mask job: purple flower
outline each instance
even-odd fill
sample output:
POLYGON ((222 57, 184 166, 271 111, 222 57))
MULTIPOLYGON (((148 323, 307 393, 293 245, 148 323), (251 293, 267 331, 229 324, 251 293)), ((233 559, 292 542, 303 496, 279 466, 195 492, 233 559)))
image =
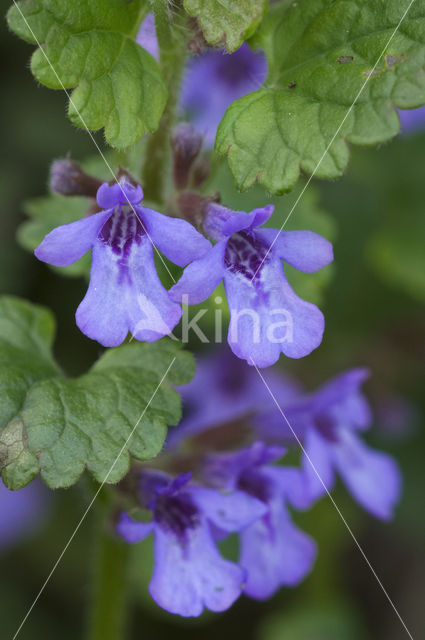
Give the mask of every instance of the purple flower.
POLYGON ((47 235, 35 252, 38 259, 56 266, 69 266, 92 248, 92 262, 89 288, 76 313, 77 324, 83 333, 107 347, 120 345, 130 331, 137 340, 152 342, 171 332, 181 317, 181 307, 172 300, 158 278, 154 262, 154 244, 172 261, 180 267, 201 256, 212 246, 187 221, 168 217, 140 205, 143 195, 142 187, 135 187, 123 179, 112 186, 105 183, 97 191, 97 202, 102 211, 67 225, 59 226, 47 235))
POLYGON ((156 34, 155 25, 154 14, 149 12, 141 24, 136 40, 138 44, 142 46, 146 50, 157 60, 159 60, 159 49, 158 42, 156 34))
POLYGON ((261 501, 268 508, 265 514, 240 532, 240 556, 239 563, 247 572, 245 594, 260 600, 271 597, 281 586, 295 586, 310 572, 316 556, 316 544, 310 537, 295 526, 292 521, 286 505, 288 490, 292 477, 292 468, 267 465, 283 456, 285 450, 279 446, 267 447, 258 441, 250 448, 234 453, 215 454, 208 457, 204 467, 204 476, 218 487, 243 491, 261 501))
POLYGON ((152 510, 153 518, 151 522, 135 522, 127 514, 122 515, 117 527, 118 532, 127 542, 135 543, 154 533, 154 570, 149 589, 152 597, 158 605, 170 612, 187 617, 200 615, 205 607, 213 611, 222 611, 230 607, 241 593, 245 578, 244 571, 235 564, 221 557, 214 541, 212 526, 228 533, 241 530, 263 515, 265 509, 262 502, 240 491, 224 492, 188 484, 191 474, 182 474, 173 480, 167 474, 146 470, 141 477, 141 496, 143 504, 152 510))
MULTIPOLYGON (((338 472, 350 492, 360 505, 375 516, 385 520, 391 518, 393 510, 399 499, 401 488, 401 478, 397 464, 389 455, 369 448, 357 434, 365 429, 370 425, 371 416, 368 404, 359 388, 369 373, 363 369, 354 369, 340 375, 312 394, 284 411, 289 422, 303 442, 305 450, 302 460, 302 470, 293 474, 290 493, 291 501, 299 508, 306 508, 332 488, 335 482, 335 472, 338 472)), ((271 427, 269 422, 268 429, 269 436, 271 427)))
POLYGON ((418 131, 425 128, 425 106, 420 108, 405 110, 398 109, 400 119, 402 132, 411 133, 418 131))
POLYGON ((299 298, 291 288, 285 276, 282 260, 299 270, 310 273, 314 272, 330 263, 333 259, 332 246, 326 239, 310 231, 278 231, 274 229, 256 229, 271 216, 273 209, 271 205, 246 213, 233 211, 217 204, 210 204, 207 209, 204 226, 207 234, 217 241, 214 247, 186 268, 179 282, 170 289, 170 294, 174 300, 195 304, 206 300, 223 279, 231 316, 228 335, 228 341, 235 355, 262 368, 276 363, 282 351, 288 357, 299 358, 307 355, 321 343, 324 327, 323 314, 316 306, 299 298))
POLYGON ((182 110, 188 113, 189 117, 195 126, 205 137, 206 145, 213 146, 217 128, 228 106, 237 99, 259 88, 264 81, 267 71, 266 58, 262 52, 254 52, 244 43, 235 53, 229 55, 222 51, 216 51, 210 50, 199 56, 193 58, 188 64, 184 79, 180 103, 182 110))
POLYGON ((6 488, 0 479, 0 548, 6 547, 17 542, 33 531, 41 521, 46 508, 47 496, 43 485, 37 481, 33 482, 25 488, 18 491, 12 491, 6 488))
MULTIPOLYGON (((255 424, 256 417, 262 414, 268 406, 274 417, 275 406, 265 385, 256 372, 243 361, 233 355, 231 351, 223 347, 218 350, 198 358, 195 376, 189 384, 177 388, 181 396, 183 405, 183 418, 177 427, 170 431, 168 437, 168 448, 173 448, 184 439, 199 435, 212 430, 217 434, 217 427, 224 427, 220 443, 224 438, 227 444, 233 444, 238 437, 238 426, 245 430, 251 424, 255 424)), ((287 376, 268 370, 266 378, 267 384, 281 403, 293 402, 300 392, 298 384, 287 376)))

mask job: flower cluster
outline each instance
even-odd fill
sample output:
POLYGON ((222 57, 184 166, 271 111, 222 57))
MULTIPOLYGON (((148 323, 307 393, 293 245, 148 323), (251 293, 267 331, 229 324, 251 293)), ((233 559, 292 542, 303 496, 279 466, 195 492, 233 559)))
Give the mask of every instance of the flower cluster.
POLYGON ((120 345, 129 332, 139 341, 154 341, 172 332, 182 314, 180 302, 195 304, 208 298, 220 282, 224 281, 231 313, 228 341, 235 355, 261 367, 272 365, 282 352, 293 359, 305 356, 320 344, 324 328, 324 316, 315 306, 298 298, 291 288, 284 274, 282 259, 301 271, 314 272, 332 261, 332 248, 329 242, 317 234, 307 231, 280 232, 274 229, 257 229, 272 215, 273 207, 269 206, 247 213, 234 211, 210 202, 203 213, 205 234, 217 243, 213 245, 188 222, 182 219, 166 216, 142 205, 143 189, 124 177, 114 184, 103 183, 97 191, 97 205, 101 210, 78 221, 58 227, 48 234, 34 253, 39 259, 56 266, 67 266, 79 259, 87 250, 92 249, 92 262, 89 288, 76 313, 76 323, 84 334, 108 347, 120 345), (154 261, 154 249, 161 251, 170 261, 181 267, 188 266, 178 283, 169 292, 164 288, 157 274, 154 261))
MULTIPOLYGON (((230 310, 228 341, 233 352, 249 364, 264 367, 274 364, 282 353, 292 358, 302 358, 320 345, 324 329, 324 316, 316 306, 299 298, 291 288, 284 272, 284 262, 303 272, 313 273, 329 264, 333 258, 332 246, 327 240, 310 231, 285 231, 262 227, 274 212, 271 204, 247 213, 229 209, 208 197, 189 189, 201 185, 209 171, 201 154, 202 136, 189 125, 182 123, 172 136, 175 209, 170 217, 142 205, 143 189, 125 172, 115 184, 101 184, 68 159, 56 162, 52 169, 51 188, 65 195, 84 194, 97 201, 84 219, 56 228, 47 235, 35 252, 38 259, 56 266, 69 266, 89 250, 93 251, 89 288, 76 313, 76 322, 83 333, 107 347, 121 345, 129 332, 139 341, 154 341, 171 333, 182 315, 181 303, 197 304, 206 300, 223 280, 230 310), (175 265, 186 268, 180 280, 167 292, 156 273, 154 251, 160 252, 175 265)), ((243 45, 237 52, 229 56, 217 51, 207 52, 190 60, 182 97, 182 106, 197 111, 194 121, 208 141, 228 104, 251 89, 253 84, 263 80, 266 71, 264 57, 243 45), (206 75, 216 88, 205 101, 204 81, 198 81, 206 75)), ((137 40, 155 57, 159 56, 153 18, 150 13, 143 22, 137 40)))
POLYGON ((138 505, 151 513, 151 520, 138 520, 123 512, 117 526, 118 533, 130 543, 136 543, 150 534, 154 535, 154 569, 150 587, 151 596, 163 609, 184 616, 199 616, 205 607, 213 611, 226 610, 242 593, 259 601, 268 598, 283 586, 294 587, 311 572, 316 555, 316 542, 293 522, 289 507, 301 510, 311 506, 333 487, 335 470, 340 474, 355 499, 367 510, 380 519, 389 519, 399 498, 401 483, 398 467, 389 455, 369 449, 358 434, 370 425, 370 409, 359 387, 367 375, 364 370, 352 370, 340 375, 313 394, 304 393, 297 383, 275 375, 268 376, 267 385, 250 369, 226 352, 200 362, 199 372, 186 389, 181 388, 186 416, 169 439, 161 470, 142 467, 138 474, 138 505), (238 533, 240 541, 239 557, 229 560, 222 557, 218 544, 231 533, 238 533), (300 467, 283 465, 286 449, 295 445, 303 448, 300 467), (208 402, 201 403, 207 384, 208 402), (185 465, 193 470, 193 474, 184 472, 185 465))

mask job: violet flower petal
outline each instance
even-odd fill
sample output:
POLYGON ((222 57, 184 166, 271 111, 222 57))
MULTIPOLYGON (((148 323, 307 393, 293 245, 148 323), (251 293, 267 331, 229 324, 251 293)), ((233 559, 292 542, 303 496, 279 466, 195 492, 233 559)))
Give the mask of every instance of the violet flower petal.
POLYGON ((204 607, 216 612, 225 610, 231 606, 241 593, 245 575, 242 569, 235 564, 221 557, 214 543, 207 523, 203 520, 198 526, 187 531, 187 541, 183 545, 172 532, 165 531, 159 526, 155 526, 155 539, 154 546, 155 562, 153 575, 149 588, 150 594, 157 604, 171 613, 187 617, 198 617, 203 611, 204 607))
POLYGON ((77 324, 83 333, 105 346, 117 346, 122 343, 130 330, 137 340, 154 341, 170 332, 178 322, 181 316, 181 308, 171 300, 159 279, 155 269, 152 245, 146 237, 138 244, 133 242, 125 263, 115 254, 110 246, 99 240, 93 245, 91 274, 89 288, 76 313, 77 324))
POLYGON ((202 487, 193 487, 191 490, 191 495, 194 501, 207 518, 210 521, 221 530, 229 532, 236 532, 240 531, 265 514, 267 507, 260 501, 244 492, 240 491, 221 492, 216 490, 202 487))
POLYGON ((223 231, 224 235, 229 236, 239 231, 250 228, 254 228, 263 224, 270 218, 274 210, 274 205, 267 205, 264 207, 255 209, 248 213, 244 212, 235 212, 223 225, 223 231))
POLYGON ((294 586, 300 583, 311 570, 316 556, 316 545, 313 539, 293 524, 283 502, 275 498, 271 505, 269 514, 248 527, 240 536, 241 544, 240 565, 247 570, 247 577, 245 592, 248 596, 260 600, 268 599, 282 586, 294 586))
POLYGON ((228 106, 237 99, 252 91, 259 89, 267 73, 267 63, 265 55, 262 51, 253 52, 245 42, 237 51, 229 55, 222 51, 207 50, 203 55, 192 58, 187 65, 182 88, 180 103, 181 108, 187 112, 190 119, 198 130, 204 135, 206 145, 213 146, 217 128, 228 106), (209 90, 204 90, 207 85, 209 90))
MULTIPOLYGON (((298 499, 292 500, 293 504, 298 508, 308 508, 313 503, 333 488, 335 481, 335 476, 333 466, 332 444, 327 441, 314 429, 309 429, 306 434, 305 438, 304 447, 306 454, 303 455, 301 475, 303 484, 302 489, 302 494, 298 493, 298 499)), ((294 493, 291 493, 291 488, 288 488, 289 496, 294 498, 294 493)))
POLYGON ((97 192, 97 202, 100 207, 104 209, 109 209, 114 207, 119 204, 126 205, 130 204, 134 206, 140 203, 143 198, 143 191, 141 185, 134 186, 124 179, 110 185, 105 182, 99 188, 97 192))
POLYGON ((159 47, 156 33, 154 15, 150 11, 146 16, 140 26, 139 31, 137 35, 136 42, 140 45, 146 50, 158 61, 159 59, 159 47))
POLYGON ((335 424, 348 424, 352 427, 360 430, 364 430, 369 427, 372 419, 371 409, 366 399, 361 390, 361 386, 369 376, 369 371, 365 368, 359 367, 342 373, 332 379, 320 388, 315 394, 314 403, 316 413, 323 413, 331 415, 335 424))
POLYGON ((127 542, 133 544, 139 542, 144 539, 154 531, 154 522, 138 522, 129 517, 126 513, 122 513, 116 528, 118 534, 127 542))
POLYGON ((172 300, 189 304, 197 304, 207 299, 213 292, 219 284, 223 277, 225 270, 224 261, 224 257, 227 241, 227 239, 219 242, 213 247, 201 258, 191 263, 185 270, 182 276, 176 284, 169 290, 169 294, 172 300))
POLYGON ((332 244, 322 236, 312 231, 281 231, 274 229, 260 229, 256 233, 269 244, 272 245, 272 251, 278 256, 297 270, 308 273, 313 273, 329 264, 333 259, 333 251, 332 244))
POLYGON ((357 435, 345 429, 340 443, 334 447, 335 464, 341 476, 349 491, 362 507, 379 519, 388 520, 392 518, 394 509, 400 497, 402 481, 399 467, 392 457, 382 452, 373 450, 363 443, 357 435))
POLYGON ((23 539, 32 534, 42 525, 48 507, 49 497, 47 489, 43 483, 37 478, 27 486, 22 489, 15 491, 8 489, 0 479, 0 549, 2 550, 10 546, 17 544, 23 539))
POLYGON ((91 247, 95 241, 100 231, 108 219, 112 215, 113 210, 109 209, 68 224, 57 227, 47 234, 41 243, 34 251, 36 257, 40 260, 58 267, 62 267, 71 265, 84 255, 91 247))
POLYGON ((158 248, 170 261, 179 266, 184 267, 189 263, 200 258, 211 249, 211 243, 203 236, 189 223, 182 219, 169 217, 148 208, 142 207, 143 220, 150 238, 158 248))
POLYGON ((321 344, 324 328, 324 318, 322 312, 314 305, 299 298, 293 291, 285 277, 282 264, 279 259, 273 259, 262 266, 260 279, 253 282, 248 278, 242 278, 227 271, 224 279, 227 298, 231 315, 228 338, 229 344, 236 355, 260 367, 270 366, 276 362, 282 352, 289 357, 300 358, 309 354, 321 344))

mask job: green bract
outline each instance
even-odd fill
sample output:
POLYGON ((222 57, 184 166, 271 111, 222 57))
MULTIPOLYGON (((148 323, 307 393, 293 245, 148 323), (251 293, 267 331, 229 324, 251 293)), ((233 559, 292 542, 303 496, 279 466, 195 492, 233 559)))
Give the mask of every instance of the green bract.
POLYGON ((128 2, 121 0, 22 0, 17 7, 12 6, 8 14, 9 27, 18 35, 29 42, 42 45, 43 49, 37 48, 32 57, 31 69, 35 77, 43 84, 53 89, 74 88, 69 106, 69 117, 76 126, 95 130, 105 127, 105 133, 108 143, 117 148, 124 148, 136 142, 144 132, 156 130, 166 102, 167 90, 160 74, 157 62, 134 39, 143 15, 148 11, 148 4, 143 0, 128 2))
POLYGON ((416 0, 389 44, 390 39, 409 4, 409 0, 301 0, 292 3, 282 2, 270 9, 254 38, 254 45, 265 49, 269 66, 269 72, 265 87, 238 100, 229 107, 218 129, 215 149, 221 154, 228 153, 230 167, 239 188, 246 189, 257 180, 272 193, 281 194, 291 189, 297 181, 301 169, 322 178, 335 178, 341 175, 347 165, 349 152, 347 142, 366 145, 376 144, 394 136, 399 131, 399 120, 394 107, 411 108, 425 104, 425 0, 416 0), (366 80, 369 80, 351 112, 346 115, 366 80), (326 149, 337 132, 336 138, 325 155, 326 149))
POLYGON ((87 466, 97 481, 117 482, 127 473, 130 463, 130 454, 139 460, 146 460, 158 455, 163 444, 168 425, 178 423, 181 413, 180 395, 169 385, 189 383, 194 371, 193 358, 168 340, 150 344, 133 343, 107 351, 85 375, 75 379, 68 379, 61 375, 51 355, 51 346, 54 329, 53 319, 49 311, 17 299, 5 297, 0 300, 0 361, 1 365, 0 422, 0 467, 5 484, 12 489, 22 488, 39 473, 51 488, 66 487, 75 483, 87 466), (111 467, 136 424, 134 433, 109 475, 111 467), (159 384, 170 366, 166 378, 159 384))
POLYGON ((252 35, 260 21, 267 5, 267 0, 184 0, 184 7, 190 16, 196 17, 205 38, 209 44, 217 46, 224 46, 229 53, 239 48, 244 40, 252 35))

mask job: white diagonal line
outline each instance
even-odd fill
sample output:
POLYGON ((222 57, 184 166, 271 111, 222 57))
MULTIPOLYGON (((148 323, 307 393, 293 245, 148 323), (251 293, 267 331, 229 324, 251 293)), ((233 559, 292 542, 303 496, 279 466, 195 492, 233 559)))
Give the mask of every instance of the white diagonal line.
POLYGON ((17 637, 25 623, 46 587, 62 559, 64 555, 88 514, 97 498, 104 485, 110 476, 123 452, 134 434, 139 424, 150 405, 171 368, 176 360, 176 355, 170 363, 148 402, 126 440, 105 477, 82 516, 50 572, 14 635, 12 640, 16 640, 17 637))
POLYGON ((298 436, 285 415, 276 398, 254 361, 251 358, 251 362, 270 395, 274 403, 288 426, 301 449, 303 454, 308 461, 321 484, 349 533, 383 592, 406 632, 410 640, 414 640, 404 621, 368 558, 342 513, 320 475, 298 436))
POLYGON ((70 103, 79 117, 84 128, 90 137, 97 150, 116 183, 118 184, 124 197, 141 225, 143 230, 151 243, 171 279, 175 283, 176 281, 149 234, 142 220, 136 211, 133 205, 129 200, 122 186, 118 180, 113 170, 108 161, 88 127, 84 119, 72 98, 71 94, 67 90, 42 46, 28 22, 25 16, 16 1, 17 0, 13 0, 13 4, 19 12, 22 18, 49 66, 53 72, 70 103))
POLYGON ((260 264, 257 268, 252 278, 252 282, 263 264, 282 231, 295 209, 316 173, 322 162, 339 133, 344 124, 354 107, 358 99, 367 85, 374 72, 400 27, 415 0, 411 0, 408 6, 404 12, 393 32, 375 63, 372 69, 368 73, 366 79, 357 94, 355 98, 333 136, 303 188, 300 193, 279 230, 276 236, 267 250, 260 264))

